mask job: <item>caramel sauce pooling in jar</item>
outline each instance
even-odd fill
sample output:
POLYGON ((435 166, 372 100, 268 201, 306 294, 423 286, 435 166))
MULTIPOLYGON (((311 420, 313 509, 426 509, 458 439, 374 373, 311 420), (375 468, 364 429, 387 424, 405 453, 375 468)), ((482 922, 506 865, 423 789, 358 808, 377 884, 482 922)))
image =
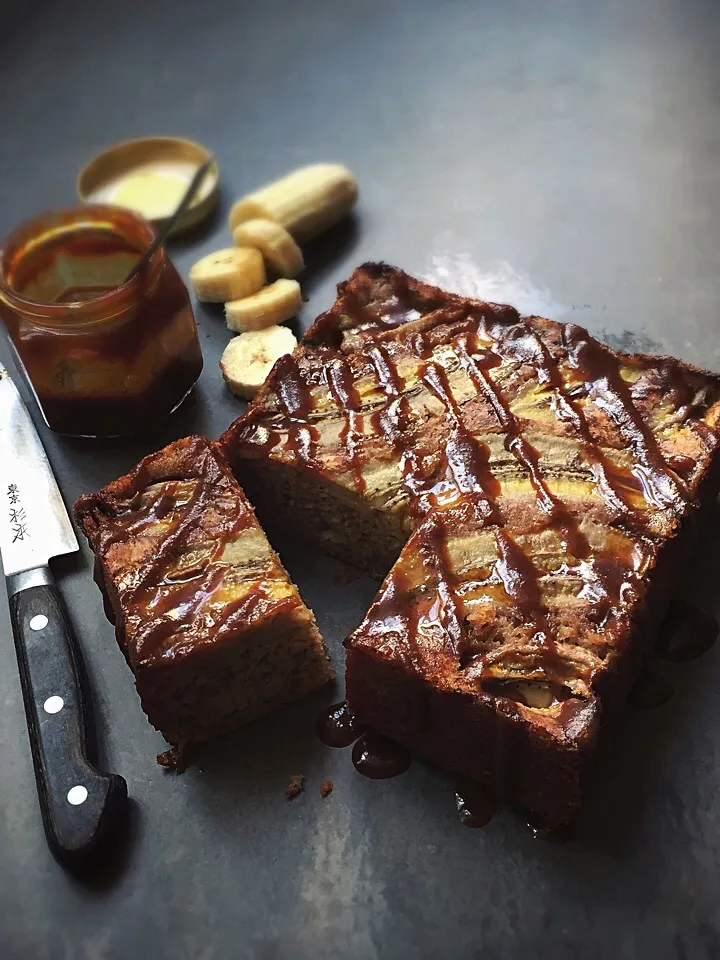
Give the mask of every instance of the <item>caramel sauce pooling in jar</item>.
POLYGON ((202 356, 187 288, 161 248, 142 271, 127 284, 123 280, 155 237, 151 225, 134 213, 110 206, 89 205, 42 215, 18 228, 4 243, 0 255, 0 316, 6 327, 17 360, 33 390, 49 428, 68 435, 104 437, 130 435, 171 413, 188 394, 202 370, 202 356))

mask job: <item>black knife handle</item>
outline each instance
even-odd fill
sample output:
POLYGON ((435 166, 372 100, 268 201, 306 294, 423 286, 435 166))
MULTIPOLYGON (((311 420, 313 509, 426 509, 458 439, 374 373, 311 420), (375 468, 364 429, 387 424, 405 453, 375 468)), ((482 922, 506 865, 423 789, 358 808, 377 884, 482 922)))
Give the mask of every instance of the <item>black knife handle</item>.
POLYGON ((121 776, 99 772, 88 760, 87 718, 79 650, 57 588, 50 582, 25 588, 10 598, 10 609, 42 819, 49 845, 59 860, 76 862, 90 855, 124 811, 127 803, 127 784, 121 776))

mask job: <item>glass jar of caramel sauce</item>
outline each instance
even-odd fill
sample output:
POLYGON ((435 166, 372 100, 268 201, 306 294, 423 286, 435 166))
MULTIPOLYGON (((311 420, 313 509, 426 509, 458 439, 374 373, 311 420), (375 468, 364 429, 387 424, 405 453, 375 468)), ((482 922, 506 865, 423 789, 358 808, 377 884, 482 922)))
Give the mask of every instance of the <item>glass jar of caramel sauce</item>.
POLYGON ((16 359, 27 378, 49 427, 63 434, 93 437, 123 436, 138 433, 177 408, 195 384, 203 366, 194 316, 186 287, 162 249, 156 251, 145 268, 126 283, 125 278, 155 237, 150 223, 133 213, 113 206, 89 205, 41 215, 19 227, 0 248, 0 317, 6 326, 16 359))

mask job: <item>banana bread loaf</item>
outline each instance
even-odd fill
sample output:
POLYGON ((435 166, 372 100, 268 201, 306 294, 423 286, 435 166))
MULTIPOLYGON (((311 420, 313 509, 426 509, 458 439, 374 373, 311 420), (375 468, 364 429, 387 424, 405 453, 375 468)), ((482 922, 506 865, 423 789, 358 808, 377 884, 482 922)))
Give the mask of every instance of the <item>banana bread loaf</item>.
POLYGON ((293 355, 279 360, 256 400, 220 441, 262 515, 294 528, 343 559, 387 577, 363 624, 347 639, 347 698, 358 719, 444 766, 489 784, 498 795, 532 809, 550 825, 567 821, 580 803, 582 770, 596 740, 601 716, 624 699, 671 591, 700 505, 713 502, 720 482, 720 378, 669 357, 617 354, 574 325, 519 315, 514 309, 444 293, 383 264, 365 264, 339 289, 336 304, 318 319, 293 355))

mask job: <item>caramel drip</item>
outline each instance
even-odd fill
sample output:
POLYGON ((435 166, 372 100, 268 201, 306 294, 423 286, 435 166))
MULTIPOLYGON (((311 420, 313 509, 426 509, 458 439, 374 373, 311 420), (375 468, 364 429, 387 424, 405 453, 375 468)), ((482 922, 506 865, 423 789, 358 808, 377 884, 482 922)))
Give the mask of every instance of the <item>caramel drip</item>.
POLYGON ((347 361, 338 357, 327 366, 327 378, 330 391, 339 409, 344 414, 344 421, 340 434, 340 441, 343 449, 344 459, 352 478, 356 491, 361 494, 366 491, 366 483, 362 473, 362 465, 360 455, 361 422, 358 412, 362 404, 361 398, 354 384, 352 371, 347 361))
POLYGON ((377 343, 369 350, 368 355, 376 373, 377 378, 387 397, 387 402, 382 408, 371 415, 371 424, 374 432, 381 432, 389 444, 400 457, 404 482, 411 495, 411 509, 419 520, 428 515, 433 507, 433 501, 424 479, 421 460, 414 446, 405 441, 412 422, 412 416, 408 400, 403 394, 405 383, 386 349, 377 343))
POLYGON ((221 585, 225 574, 222 566, 209 562, 200 575, 180 584, 175 583, 149 589, 150 598, 136 603, 139 619, 133 638, 134 648, 143 660, 164 650, 170 638, 181 633, 182 629, 196 621, 202 607, 221 585))
MULTIPOLYGON (((155 591, 155 597, 146 607, 151 616, 144 620, 134 636, 134 643, 143 660, 159 655, 166 659, 171 659, 182 653, 182 634, 185 628, 197 623, 198 616, 212 617, 213 637, 221 630, 226 633, 270 614, 276 615, 280 605, 294 606, 295 601, 291 596, 279 601, 272 597, 272 585, 259 579, 246 594, 236 600, 217 604, 211 613, 203 613, 203 608, 225 581, 227 568, 214 557, 199 576, 188 581, 179 588, 173 586, 168 589, 155 591), (172 637, 173 644, 167 644, 172 637)), ((194 634, 190 642, 195 647, 198 640, 194 634)))
POLYGON ((429 612, 429 620, 439 622, 446 636, 450 639, 453 653, 459 655, 465 634, 461 602, 457 593, 457 578, 452 570, 448 550, 448 531, 441 513, 436 513, 427 519, 417 532, 419 550, 427 565, 435 574, 437 581, 437 596, 429 612))
POLYGON ((402 564, 397 564, 388 576, 373 604, 373 621, 379 625, 379 630, 386 640, 410 668, 422 673, 422 665, 418 641, 420 620, 423 610, 423 596, 419 595, 407 572, 402 564))
MULTIPOLYGON (((170 533, 164 539, 151 562, 144 568, 136 583, 136 588, 158 581, 160 573, 170 557, 181 551, 190 529, 199 525, 211 502, 216 497, 223 480, 230 482, 224 475, 216 459, 206 452, 200 465, 199 476, 192 495, 170 533)), ((227 543, 235 538, 253 520, 249 510, 241 508, 224 517, 221 523, 218 515, 215 523, 220 522, 221 529, 214 529, 211 563, 218 559, 227 543)))
MULTIPOLYGON (((178 517, 173 522, 169 531, 151 558, 134 572, 129 588, 134 594, 152 581, 159 579, 159 573, 163 566, 167 566, 170 558, 182 544, 191 528, 198 523, 207 505, 207 493, 210 485, 201 478, 194 485, 193 491, 178 517)), ((141 515, 134 518, 128 523, 121 514, 112 519, 109 538, 102 543, 102 549, 106 550, 110 543, 137 537, 157 520, 156 504, 164 503, 168 495, 162 488, 156 495, 156 499, 143 509, 141 515)))
POLYGON ((277 360, 275 369, 278 398, 289 423, 287 443, 291 450, 308 466, 313 466, 316 462, 316 451, 319 434, 317 428, 307 422, 313 406, 312 395, 309 387, 303 378, 297 360, 291 353, 277 360))
MULTIPOLYGON (((531 561, 506 530, 496 500, 501 489, 490 468, 488 446, 467 430, 443 368, 434 363, 426 363, 420 373, 422 381, 443 404, 453 424, 453 433, 446 447, 446 460, 462 493, 472 496, 477 522, 495 525, 494 535, 498 552, 495 570, 508 597, 514 601, 524 620, 533 630, 532 643, 544 649, 545 668, 550 671, 553 664, 547 660, 555 650, 540 589, 538 572, 531 561)), ((460 357, 478 390, 489 400, 509 441, 508 446, 531 476, 540 505, 544 505, 557 525, 561 525, 580 556, 585 557, 589 554, 589 545, 566 508, 552 496, 539 472, 536 452, 520 433, 519 425, 498 391, 463 345, 458 346, 460 357)), ((445 608, 449 607, 450 598, 454 597, 457 612, 456 580, 450 575, 449 564, 440 581, 445 589, 445 608)), ((463 634, 450 619, 454 630, 448 630, 457 652, 461 652, 463 634)), ((486 362, 494 365, 500 362, 496 356, 486 353, 486 362)))
MULTIPOLYGON (((587 539, 579 528, 576 520, 561 501, 553 495, 540 471, 537 452, 522 434, 520 426, 495 384, 474 356, 478 353, 477 342, 468 351, 468 340, 456 342, 456 351, 462 365, 475 387, 491 406, 506 436, 505 446, 529 475, 539 506, 550 517, 552 524, 563 531, 572 554, 580 560, 589 556, 590 548, 587 539)), ((488 351, 493 360, 499 362, 495 355, 488 351)))
POLYGON ((495 570, 502 582, 506 594, 514 601, 526 622, 532 624, 534 628, 533 643, 545 648, 547 653, 553 652, 555 646, 547 620, 537 571, 530 559, 504 528, 499 528, 495 535, 499 553, 499 559, 496 563, 495 570))
POLYGON ((629 445, 640 464, 633 469, 634 475, 640 480, 646 500, 659 509, 677 512, 684 510, 687 497, 678 480, 668 468, 655 438, 634 404, 628 386, 621 377, 619 360, 606 348, 592 339, 579 327, 569 325, 563 329, 563 338, 570 364, 583 379, 588 393, 598 408, 602 410, 615 425, 623 438, 629 445))
MULTIPOLYGON (((389 399, 385 408, 373 414, 389 442, 400 453, 404 480, 411 494, 411 508, 420 522, 416 534, 419 551, 428 567, 436 575, 438 595, 435 606, 430 612, 430 617, 441 623, 455 650, 459 648, 463 637, 462 617, 447 549, 447 535, 442 517, 437 510, 437 501, 424 476, 420 459, 414 447, 402 443, 403 436, 408 430, 411 420, 409 405, 402 393, 404 382, 388 354, 381 346, 375 345, 369 354, 379 380, 389 399)), ((402 615, 397 607, 403 593, 402 584, 396 582, 380 603, 387 617, 394 619, 402 615)), ((475 456, 475 451, 456 444, 454 471, 470 483, 470 462, 475 456)), ((415 623, 406 622, 405 636, 414 637, 419 613, 418 604, 411 604, 411 611, 407 616, 414 619, 415 623)), ((486 517, 490 512, 490 502, 483 496, 486 517)), ((425 343, 417 343, 418 351, 422 355, 426 349, 425 343)), ((476 483, 471 489, 483 493, 476 483)))
MULTIPOLYGON (((473 521, 480 525, 502 523, 494 497, 499 491, 499 485, 491 473, 489 462, 489 448, 468 431, 463 421, 455 398, 450 387, 445 370, 436 363, 426 363, 420 369, 420 379, 444 406, 452 424, 452 431, 445 448, 445 460, 459 490, 472 505, 473 521)), ((438 595, 436 616, 451 639, 454 652, 460 654, 465 634, 461 604, 457 593, 458 583, 451 566, 447 548, 448 532, 443 512, 438 510, 418 531, 421 550, 436 569, 438 595)))
MULTIPOLYGON (((404 381, 385 348, 376 343, 367 354, 387 398, 385 406, 373 413, 371 419, 373 431, 383 434, 390 445, 400 458, 404 482, 410 494, 410 508, 415 517, 417 530, 415 536, 420 537, 424 519, 433 513, 434 499, 424 480, 420 460, 414 447, 406 439, 411 423, 411 413, 407 398, 403 396, 404 381)), ((384 583, 382 594, 376 602, 378 616, 394 639, 402 643, 405 656, 411 663, 415 662, 417 651, 416 640, 421 612, 419 600, 411 595, 412 587, 402 566, 397 564, 384 583)), ((443 585, 438 615, 449 626, 453 636, 457 635, 458 623, 457 606, 448 594, 445 577, 450 570, 444 538, 431 518, 427 539, 418 545, 424 559, 443 585)))
POLYGON ((272 580, 259 578, 248 593, 236 600, 224 604, 217 623, 226 633, 244 626, 256 620, 260 621, 266 618, 269 614, 276 615, 282 607, 290 608, 296 606, 298 602, 296 596, 289 595, 279 600, 273 595, 273 587, 272 580))
POLYGON ((671 454, 665 458, 668 465, 675 473, 681 476, 685 475, 689 475, 693 472, 697 465, 697 461, 693 458, 688 456, 671 454))
POLYGON ((409 769, 412 759, 410 752, 404 747, 378 733, 370 732, 362 735, 356 742, 352 752, 352 762, 358 772, 371 779, 385 779, 400 775, 409 769))
MULTIPOLYGON (((446 464, 466 502, 472 505, 473 521, 482 526, 491 524, 497 527, 496 536, 499 558, 496 562, 496 570, 510 598, 516 601, 533 632, 534 642, 549 644, 549 632, 539 590, 537 571, 514 542, 500 527, 502 520, 496 501, 499 486, 490 469, 488 447, 469 432, 465 425, 443 368, 433 362, 425 362, 420 369, 420 379, 442 403, 452 423, 452 432, 445 451, 446 464)), ((454 514, 439 509, 435 496, 428 490, 424 477, 416 472, 417 460, 404 458, 403 469, 411 491, 421 503, 420 515, 425 517, 415 534, 419 551, 428 567, 436 574, 437 597, 429 613, 430 619, 440 622, 456 656, 461 654, 465 632, 461 604, 457 592, 457 579, 453 572, 448 553, 448 521, 454 514)), ((376 346, 370 356, 389 397, 400 403, 402 386, 396 369, 385 351, 376 346)), ((380 603, 380 613, 390 617, 401 616, 397 602, 402 592, 396 583, 394 591, 388 591, 380 603)), ((427 344, 418 333, 414 349, 421 356, 428 356, 427 344)), ((409 414, 406 404, 400 408, 406 425, 409 414)), ((392 440, 397 447, 399 433, 392 433, 392 440)), ((415 608, 412 616, 417 618, 418 612, 415 608)))
POLYGON ((565 388, 557 365, 551 358, 544 342, 529 325, 525 324, 522 328, 515 326, 503 334, 502 328, 497 328, 492 332, 508 357, 520 363, 526 363, 536 370, 539 382, 549 385, 553 391, 553 410, 560 421, 569 425, 583 445, 583 450, 592 470, 598 492, 611 510, 620 514, 632 523, 640 519, 623 497, 618 488, 630 480, 629 474, 619 476, 619 468, 607 460, 600 447, 593 438, 590 428, 581 407, 575 403, 565 388))
POLYGON ((348 746, 355 742, 366 730, 357 720, 346 701, 341 702, 332 704, 321 713, 316 724, 316 732, 319 740, 326 745, 333 747, 340 748, 348 746))
MULTIPOLYGON (((456 785, 455 798, 458 815, 463 826, 470 828, 481 828, 487 825, 499 808, 500 803, 489 786, 463 778, 459 778, 456 785)), ((500 784, 503 781, 495 781, 500 784)))
POLYGON ((282 438, 280 431, 276 427, 276 422, 280 417, 276 414, 271 418, 266 417, 264 410, 255 410, 249 408, 243 419, 243 424, 237 431, 233 430, 227 443, 229 448, 233 453, 238 448, 249 445, 260 453, 266 455, 281 442, 282 438))
POLYGON ((500 516, 494 498, 499 492, 500 488, 490 469, 489 459, 490 449, 470 433, 464 423, 455 398, 450 387, 445 370, 436 363, 427 363, 420 369, 420 379, 444 406, 452 424, 452 431, 445 449, 446 462, 461 493, 473 495, 478 520, 482 522, 501 523, 500 516))
MULTIPOLYGON (((127 516, 127 511, 115 514, 105 514, 100 539, 100 552, 105 552, 114 544, 121 541, 130 540, 142 535, 147 528, 154 525, 162 520, 175 508, 176 500, 167 493, 167 484, 162 484, 155 497, 145 505, 142 512, 138 512, 135 516, 127 516)), ((130 511, 136 511, 140 501, 137 497, 137 506, 130 507, 130 511)))
MULTIPOLYGON (((570 426, 583 445, 585 456, 592 467, 597 491, 611 510, 617 510, 633 528, 640 523, 644 532, 646 525, 644 519, 627 505, 618 488, 629 481, 629 476, 623 476, 618 468, 607 460, 593 436, 581 407, 567 394, 557 365, 553 362, 541 337, 527 323, 523 328, 495 329, 493 335, 505 353, 515 361, 531 365, 536 369, 539 382, 547 384, 553 391, 553 409, 560 420, 570 426)), ((602 624, 611 613, 620 614, 636 594, 626 579, 633 571, 616 556, 604 554, 589 559, 589 545, 583 549, 588 540, 583 537, 585 544, 576 542, 577 553, 569 541, 571 552, 583 561, 575 571, 585 581, 581 596, 595 603, 597 621, 602 624), (628 586, 624 596, 621 592, 624 583, 628 586)), ((645 539, 645 549, 652 549, 652 543, 645 539)), ((485 373, 474 363, 477 374, 485 373)), ((486 374, 483 379, 490 381, 486 374)))
MULTIPOLYGON (((174 558, 182 554, 189 532, 200 525, 223 483, 232 483, 213 456, 207 451, 197 465, 198 476, 195 481, 191 496, 182 506, 168 491, 168 481, 158 483, 158 489, 149 502, 140 507, 141 489, 130 504, 112 516, 107 516, 99 547, 101 555, 114 543, 134 540, 163 518, 173 514, 170 527, 150 559, 134 572, 130 581, 125 584, 127 617, 135 621, 133 636, 134 653, 144 659, 163 653, 169 639, 182 633, 183 627, 196 621, 202 608, 223 583, 228 567, 220 559, 226 546, 254 521, 252 513, 241 505, 222 514, 214 509, 212 528, 208 535, 209 552, 202 557, 198 569, 185 579, 169 579, 164 575, 174 558)), ((259 583, 238 602, 247 618, 264 599, 259 583)), ((224 604, 215 611, 215 626, 228 625, 234 617, 238 605, 224 604)), ((153 482, 146 468, 140 468, 135 477, 136 486, 153 482)))
POLYGON ((391 360, 385 348, 378 343, 370 349, 368 355, 375 369, 377 377, 387 396, 391 398, 396 398, 400 396, 405 382, 400 376, 398 369, 391 360))

